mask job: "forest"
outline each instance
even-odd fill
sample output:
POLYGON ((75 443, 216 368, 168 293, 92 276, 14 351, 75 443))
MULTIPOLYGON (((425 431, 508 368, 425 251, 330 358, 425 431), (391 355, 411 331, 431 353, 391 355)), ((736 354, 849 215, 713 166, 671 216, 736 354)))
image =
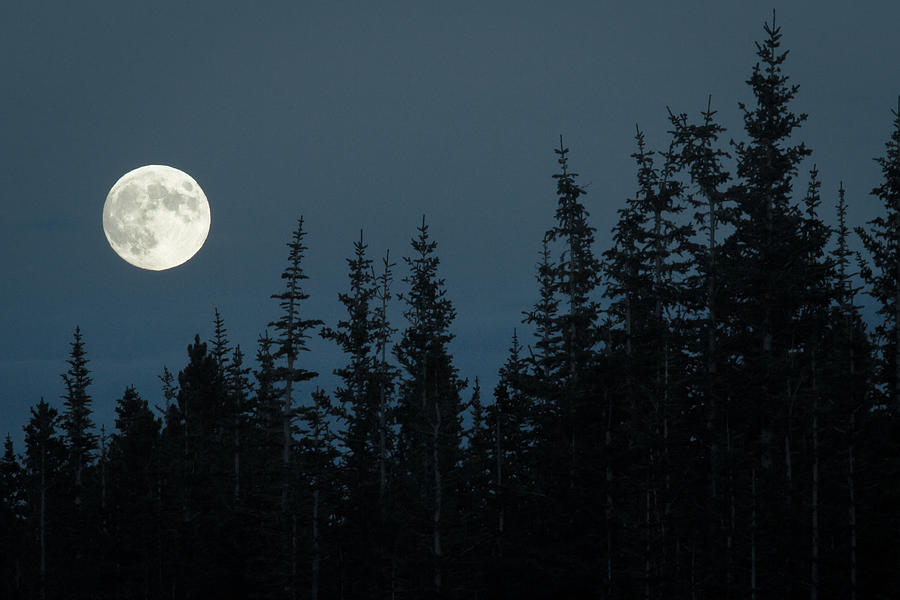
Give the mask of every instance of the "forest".
POLYGON ((666 148, 650 150, 639 128, 629 152, 635 164, 635 192, 621 203, 609 248, 598 252, 582 186, 561 137, 553 179, 557 194, 536 266, 534 296, 522 299, 521 328, 511 332, 497 387, 487 391, 456 368, 450 348, 456 314, 448 284, 441 275, 438 245, 424 216, 401 260, 370 256, 362 232, 347 263, 347 288, 336 295, 346 316, 332 324, 306 312, 304 220, 300 217, 288 242, 283 274, 268 291, 280 317, 265 324, 251 356, 229 339, 226 318, 211 307, 214 335, 190 340, 182 369, 159 373, 161 393, 149 400, 129 386, 116 401, 114 430, 94 425, 88 333, 75 328, 62 376, 64 396, 32 405, 22 450, 7 435, 0 462, 0 598, 149 598, 386 599, 595 598, 630 599, 895 598, 900 582, 900 104, 887 131, 880 181, 870 192, 882 215, 856 229, 847 223, 845 189, 822 190, 809 148, 797 138, 805 117, 790 107, 799 89, 784 72, 787 54, 774 19, 765 28, 747 83, 753 99, 743 111, 742 141, 730 141, 710 102, 693 116, 670 112, 666 148), (344 352, 335 390, 318 389, 307 344, 313 335, 332 341, 344 352), (870 296, 878 315, 864 320, 861 295, 870 296), (402 322, 390 322, 391 306, 401 307, 402 322))

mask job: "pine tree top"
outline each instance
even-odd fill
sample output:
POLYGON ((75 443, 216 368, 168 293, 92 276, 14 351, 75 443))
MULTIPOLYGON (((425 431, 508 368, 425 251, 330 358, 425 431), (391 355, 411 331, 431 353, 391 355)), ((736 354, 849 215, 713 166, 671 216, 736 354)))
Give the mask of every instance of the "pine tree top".
MULTIPOLYGON (((307 249, 303 242, 306 233, 303 228, 304 220, 302 214, 298 220, 298 224, 288 245, 289 249, 288 264, 281 276, 285 283, 285 288, 281 293, 270 296, 278 300, 282 313, 280 317, 268 325, 275 329, 277 346, 273 355, 276 359, 284 357, 291 363, 296 359, 301 351, 308 351, 305 340, 309 337, 308 330, 323 324, 321 320, 301 318, 300 304, 310 296, 303 291, 302 282, 308 278, 303 269, 304 254, 307 249)), ((311 373, 295 369, 291 377, 303 379, 314 377, 311 373)))
POLYGON ((782 37, 780 27, 775 26, 775 15, 773 10, 772 24, 765 23, 764 28, 767 37, 762 43, 756 42, 757 54, 761 61, 755 64, 748 83, 756 100, 756 107, 750 108, 740 101, 739 106, 744 113, 744 126, 750 142, 734 143, 738 159, 737 174, 746 180, 750 193, 747 198, 756 206, 755 211, 766 211, 765 202, 761 208, 758 196, 762 194, 774 210, 787 211, 791 188, 791 180, 803 158, 812 153, 803 142, 792 146, 784 144, 792 134, 807 118, 806 114, 794 114, 788 107, 800 88, 796 85, 788 85, 789 78, 782 72, 782 66, 788 55, 789 51, 779 52, 782 37))

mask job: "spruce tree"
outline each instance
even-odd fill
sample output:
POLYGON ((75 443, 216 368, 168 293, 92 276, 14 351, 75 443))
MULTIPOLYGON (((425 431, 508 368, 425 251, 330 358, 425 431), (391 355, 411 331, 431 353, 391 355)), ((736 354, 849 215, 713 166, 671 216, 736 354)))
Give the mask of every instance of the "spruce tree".
MULTIPOLYGON (((538 266, 539 300, 532 311, 526 313, 525 322, 535 326, 535 351, 530 352, 528 376, 523 379, 524 387, 536 403, 533 419, 535 444, 542 449, 535 463, 535 485, 544 500, 536 510, 540 515, 535 530, 535 544, 546 548, 541 578, 560 583, 548 589, 548 593, 577 595, 585 592, 587 583, 597 572, 587 565, 596 559, 589 549, 576 547, 564 541, 572 535, 587 503, 596 469, 594 450, 601 439, 602 407, 594 394, 598 380, 595 371, 599 327, 596 291, 600 276, 600 264, 592 250, 594 229, 588 222, 589 214, 581 199, 586 191, 576 182, 578 174, 568 170, 568 150, 560 139, 560 147, 555 150, 561 170, 552 176, 556 181, 556 207, 554 224, 544 235, 541 261, 538 266), (551 258, 558 251, 558 259, 551 258)), ((595 524, 590 524, 592 535, 596 535, 595 524)))
POLYGON ((900 96, 897 111, 891 111, 894 116, 893 130, 885 146, 885 155, 876 159, 881 168, 882 182, 870 192, 883 204, 883 214, 869 221, 870 231, 860 228, 855 229, 871 257, 874 268, 866 266, 862 270, 862 276, 871 288, 871 295, 878 301, 878 314, 883 321, 876 326, 874 332, 879 345, 879 382, 887 402, 895 412, 900 412, 900 96))
POLYGON ((799 164, 811 151, 804 145, 790 140, 807 115, 793 113, 790 104, 798 90, 782 71, 788 53, 780 50, 782 37, 773 17, 764 27, 767 38, 756 46, 759 59, 748 82, 756 102, 751 108, 740 102, 748 141, 734 144, 739 184, 734 190, 735 208, 727 220, 733 231, 722 244, 723 292, 729 299, 721 315, 728 328, 728 346, 722 348, 731 358, 728 382, 734 396, 731 424, 745 424, 733 432, 744 451, 736 468, 736 484, 742 497, 738 509, 749 522, 749 530, 738 553, 740 570, 746 571, 751 597, 777 593, 792 594, 797 587, 796 566, 791 563, 792 547, 800 537, 791 514, 796 503, 795 464, 802 399, 809 373, 793 359, 804 346, 798 330, 812 271, 803 232, 804 218, 792 191, 799 164))
POLYGON ((360 240, 354 243, 354 257, 347 260, 349 271, 349 290, 337 295, 347 314, 345 318, 338 321, 336 329, 324 328, 320 335, 339 344, 348 359, 347 365, 333 371, 342 381, 335 393, 342 419, 346 422, 341 441, 345 449, 343 460, 344 485, 347 495, 343 510, 342 538, 352 540, 341 554, 347 567, 346 582, 348 595, 360 597, 378 588, 378 572, 388 570, 382 562, 387 550, 384 544, 385 488, 385 459, 383 445, 390 435, 388 421, 384 418, 377 348, 381 317, 376 311, 379 291, 371 259, 366 256, 367 247, 360 230, 360 240), (372 519, 372 507, 377 507, 378 519, 372 519))
POLYGON ((239 344, 233 350, 226 368, 227 410, 230 416, 230 422, 227 426, 231 436, 233 463, 233 495, 232 501, 235 506, 241 502, 243 489, 242 482, 246 477, 246 473, 242 473, 242 457, 245 461, 245 449, 250 408, 249 399, 252 389, 249 377, 252 368, 244 366, 244 356, 239 344))
POLYGON ((291 565, 286 564, 290 557, 285 551, 285 524, 281 506, 281 497, 284 479, 283 458, 283 400, 277 388, 276 368, 272 350, 273 342, 267 332, 258 338, 254 392, 249 400, 248 428, 245 457, 246 487, 245 502, 253 531, 246 541, 248 558, 247 570, 251 583, 250 598, 268 598, 285 597, 291 565))
POLYGON ((341 483, 337 474, 336 462, 339 454, 336 437, 330 425, 339 417, 339 410, 324 391, 318 388, 311 395, 311 403, 298 409, 300 425, 299 430, 301 442, 297 448, 298 454, 296 479, 302 478, 307 484, 308 494, 309 518, 302 521, 309 524, 310 556, 310 599, 318 600, 322 584, 321 576, 323 557, 331 555, 331 540, 325 538, 324 524, 330 521, 341 494, 341 483))
POLYGON ((65 393, 62 397, 64 408, 61 423, 67 449, 67 493, 71 494, 72 504, 64 508, 69 514, 64 520, 64 543, 71 558, 65 564, 72 596, 77 598, 89 596, 96 575, 93 570, 98 563, 97 556, 100 544, 97 538, 98 527, 96 506, 101 496, 99 481, 87 483, 94 461, 97 448, 97 439, 91 417, 91 397, 87 390, 92 381, 87 365, 88 361, 80 328, 76 328, 72 342, 67 372, 61 375, 65 385, 65 393))
POLYGON ((269 324, 275 331, 273 358, 275 362, 274 378, 279 384, 276 388, 281 400, 282 462, 280 509, 282 514, 283 553, 289 557, 282 576, 284 583, 282 588, 290 598, 295 598, 297 593, 296 574, 299 568, 298 539, 298 523, 296 487, 296 474, 294 433, 297 410, 295 403, 295 385, 315 378, 319 373, 304 368, 298 363, 301 352, 308 351, 307 342, 310 330, 323 324, 320 320, 305 318, 302 311, 302 303, 310 297, 303 289, 303 282, 308 278, 303 267, 303 261, 307 248, 302 241, 307 234, 303 229, 304 221, 302 215, 289 243, 288 263, 281 277, 284 282, 284 290, 271 296, 280 302, 281 316, 269 324))
POLYGON ((399 297, 407 304, 403 314, 408 324, 394 352, 405 373, 399 396, 398 416, 399 424, 398 454, 403 484, 401 503, 404 512, 397 517, 407 521, 405 578, 417 595, 441 595, 454 588, 454 583, 448 576, 449 561, 458 550, 454 536, 458 514, 454 499, 458 475, 462 430, 461 419, 463 407, 459 394, 466 385, 459 377, 448 348, 453 337, 450 328, 457 313, 447 297, 444 280, 438 276, 439 259, 436 254, 437 243, 431 240, 424 216, 417 237, 412 240, 413 254, 405 259, 410 274, 403 279, 409 290, 399 297))
POLYGON ((86 469, 91 465, 97 445, 97 436, 92 432, 91 409, 92 399, 87 390, 92 381, 87 366, 87 360, 80 328, 76 327, 71 345, 70 357, 67 361, 69 367, 66 373, 61 376, 65 384, 66 392, 62 397, 65 409, 62 416, 62 427, 65 433, 69 456, 68 462, 74 487, 74 501, 77 506, 83 501, 83 477, 86 469))
POLYGON ((64 538, 60 529, 64 525, 62 513, 65 496, 62 492, 67 455, 67 450, 57 430, 60 420, 57 410, 49 406, 42 398, 38 404, 30 409, 31 415, 28 425, 24 426, 26 451, 25 456, 25 499, 28 518, 28 535, 31 542, 28 555, 28 572, 34 577, 30 586, 31 595, 42 599, 55 596, 68 582, 62 581, 58 575, 61 565, 69 558, 62 544, 64 538))
POLYGON ((157 498, 160 424, 151 411, 147 402, 130 385, 116 404, 116 432, 113 436, 109 454, 111 488, 110 499, 114 534, 111 538, 114 560, 110 566, 111 573, 104 575, 107 585, 111 584, 114 597, 136 597, 154 590, 158 593, 158 557, 157 521, 161 518, 157 498))
POLYGON ((628 449, 621 459, 621 482, 617 491, 623 508, 631 512, 621 516, 634 523, 641 523, 639 536, 632 536, 631 547, 620 550, 622 574, 643 583, 645 597, 669 596, 680 592, 668 574, 680 570, 678 547, 690 538, 685 507, 676 502, 679 495, 672 481, 682 481, 694 471, 688 454, 689 442, 686 382, 690 371, 689 348, 691 336, 684 316, 686 299, 685 294, 692 227, 678 223, 678 215, 684 208, 682 187, 675 177, 679 160, 674 140, 665 154, 662 168, 654 166, 655 153, 646 149, 643 132, 636 130, 637 193, 629 200, 614 230, 615 246, 605 254, 608 285, 604 294, 611 299, 609 312, 615 327, 606 350, 607 366, 621 365, 625 381, 605 381, 606 388, 618 401, 623 426, 620 436, 628 441, 628 449))
POLYGON ((0 586, 0 593, 4 597, 12 598, 25 596, 25 583, 23 579, 24 568, 22 552, 28 543, 23 526, 25 518, 23 493, 25 488, 24 472, 14 451, 12 438, 7 434, 3 447, 3 455, 0 459, 0 533, 0 586))
MULTIPOLYGON (((885 154, 875 160, 881 168, 882 182, 870 192, 884 205, 882 214, 868 222, 869 232, 862 228, 855 229, 871 257, 872 265, 864 264, 861 273, 869 288, 868 293, 876 300, 880 319, 874 328, 874 341, 878 349, 875 379, 875 390, 880 400, 878 410, 872 413, 869 426, 884 441, 897 439, 900 431, 900 96, 897 111, 892 111, 894 118, 893 129, 885 147, 885 154)), ((900 488, 897 484, 896 474, 900 472, 900 460, 896 460, 897 452, 877 451, 879 457, 878 478, 892 483, 881 486, 881 494, 877 501, 895 507, 891 512, 893 531, 889 542, 883 531, 869 539, 880 548, 873 563, 868 563, 869 568, 874 567, 872 575, 885 581, 886 585, 894 587, 900 584, 897 577, 886 577, 875 573, 896 572, 900 561, 900 512, 896 507, 900 501, 900 488), (895 457, 886 462, 881 456, 895 457)))
POLYGON ((707 501, 696 506, 694 518, 699 556, 692 567, 691 578, 696 586, 711 593, 722 594, 733 577, 733 521, 730 517, 733 495, 729 489, 725 467, 729 462, 726 452, 725 424, 728 420, 728 391, 722 372, 721 348, 723 335, 718 306, 727 300, 720 293, 721 270, 718 259, 722 222, 726 221, 729 208, 728 183, 731 177, 723 162, 730 156, 719 147, 719 137, 725 130, 716 120, 710 97, 700 123, 689 123, 685 114, 676 115, 670 112, 672 149, 678 168, 688 174, 692 187, 685 200, 694 208, 693 223, 704 238, 690 246, 694 273, 685 280, 686 307, 690 325, 695 331, 693 348, 688 350, 698 361, 692 385, 701 401, 690 412, 694 419, 689 427, 695 441, 691 446, 697 464, 692 470, 695 474, 696 492, 707 501))
POLYGON ((303 228, 304 221, 301 215, 291 241, 287 244, 289 249, 288 264, 281 276, 284 283, 284 290, 277 294, 272 294, 272 298, 278 300, 282 313, 278 319, 269 324, 275 331, 275 350, 272 354, 276 362, 275 375, 277 380, 281 382, 280 393, 282 397, 282 457, 284 472, 281 503, 282 511, 288 511, 290 473, 293 439, 291 430, 296 411, 294 404, 294 384, 309 381, 319 374, 301 367, 297 363, 301 352, 308 351, 306 340, 309 336, 309 330, 323 324, 319 320, 304 318, 301 312, 302 303, 310 297, 303 289, 303 281, 309 278, 303 270, 303 259, 307 248, 302 241, 306 234, 303 228))
POLYGON ((239 570, 225 568, 229 578, 220 577, 219 565, 229 565, 227 533, 221 526, 228 516, 227 506, 231 496, 230 446, 222 430, 225 390, 215 359, 208 353, 207 346, 195 335, 193 343, 187 346, 188 363, 178 374, 179 387, 177 401, 180 430, 176 438, 182 451, 179 459, 177 489, 180 496, 181 510, 179 532, 182 554, 176 579, 186 595, 196 594, 198 590, 217 591, 240 589, 239 570))
POLYGON ((539 510, 534 498, 535 491, 534 466, 541 458, 541 448, 533 445, 534 425, 533 398, 528 395, 526 381, 526 363, 517 334, 514 330, 506 361, 499 370, 499 380, 493 391, 494 403, 487 407, 484 428, 486 432, 487 466, 490 479, 490 491, 485 530, 490 533, 492 561, 488 570, 487 592, 500 597, 527 596, 530 590, 529 583, 531 576, 529 563, 539 561, 541 552, 532 542, 530 524, 539 510))

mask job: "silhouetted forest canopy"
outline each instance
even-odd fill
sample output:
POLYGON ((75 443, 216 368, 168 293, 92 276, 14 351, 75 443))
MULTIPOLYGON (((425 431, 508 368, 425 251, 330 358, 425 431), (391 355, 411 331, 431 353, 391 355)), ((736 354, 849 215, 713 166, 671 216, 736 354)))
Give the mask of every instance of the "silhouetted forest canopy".
POLYGON ((522 328, 509 332, 509 349, 495 389, 486 390, 453 364, 453 282, 442 279, 439 249, 423 216, 404 253, 373 254, 361 233, 347 261, 348 283, 336 298, 346 310, 342 319, 329 324, 306 312, 306 224, 301 216, 287 244, 283 275, 269 290, 277 319, 261 323, 254 348, 230 340, 226 316, 212 310, 212 339, 190 338, 183 368, 159 373, 161 392, 148 399, 129 386, 116 401, 114 430, 94 425, 89 333, 76 327, 62 375, 64 396, 34 404, 18 451, 8 435, 0 464, 0 598, 282 598, 287 599, 692 598, 895 598, 900 586, 900 108, 886 124, 881 179, 871 191, 882 215, 854 230, 866 252, 854 253, 844 188, 823 190, 800 130, 807 116, 791 109, 798 89, 785 73, 787 53, 774 20, 766 26, 747 82, 752 99, 742 104, 744 132, 726 132, 711 102, 688 115, 669 111, 668 144, 652 150, 638 127, 634 142, 635 192, 620 203, 610 247, 598 252, 582 186, 562 137, 547 172, 547 234, 535 241, 535 293, 521 300, 522 328), (315 335, 331 341, 344 353, 336 389, 320 389, 307 342, 315 335), (877 305, 877 323, 867 323, 859 310, 862 293, 877 305))

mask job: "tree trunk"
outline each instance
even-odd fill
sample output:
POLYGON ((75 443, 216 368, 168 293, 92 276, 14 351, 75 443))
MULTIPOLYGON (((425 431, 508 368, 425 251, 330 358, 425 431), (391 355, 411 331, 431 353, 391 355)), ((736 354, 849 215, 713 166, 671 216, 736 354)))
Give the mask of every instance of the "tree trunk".
POLYGON ((728 465, 728 486, 729 508, 729 522, 728 531, 726 539, 726 579, 728 591, 728 596, 731 597, 734 591, 734 543, 736 532, 735 486, 734 477, 733 451, 731 438, 729 414, 726 409, 725 419, 726 433, 726 442, 728 465))
POLYGON ((434 501, 433 522, 433 550, 435 562, 434 583, 436 593, 440 596, 442 584, 442 567, 441 526, 442 492, 441 470, 439 460, 439 436, 441 421, 440 409, 436 395, 433 404, 435 419, 433 427, 432 452, 435 497, 434 501))
POLYGON ((613 422, 612 413, 612 401, 607 391, 607 424, 605 436, 606 488, 605 518, 607 550, 606 564, 607 568, 607 598, 613 598, 613 551, 612 518, 613 509, 612 498, 612 493, 613 471, 610 457, 611 449, 611 430, 613 422))
POLYGON ((495 405, 495 432, 496 446, 495 450, 496 454, 496 493, 498 505, 498 521, 497 525, 498 537, 498 552, 502 557, 502 545, 501 540, 504 530, 504 504, 505 500, 503 492, 503 450, 501 437, 502 433, 501 426, 502 408, 498 400, 495 405))
POLYGON ((288 380, 284 391, 283 414, 283 441, 282 464, 283 470, 282 479, 281 508, 282 512, 286 513, 288 509, 288 503, 290 472, 290 457, 292 441, 291 432, 292 392, 293 361, 289 356, 288 361, 288 380))
MULTIPOLYGON (((900 221, 900 198, 895 198, 894 215, 894 228, 895 244, 894 246, 897 250, 894 257, 895 261, 895 276, 894 283, 895 287, 894 326, 894 341, 895 345, 894 352, 894 399, 896 410, 900 413, 900 221)), ((900 121, 900 95, 898 95, 897 116, 900 121)))
POLYGON ((101 457, 100 461, 101 481, 101 509, 105 511, 106 507, 106 491, 107 487, 106 474, 106 442, 105 425, 101 425, 101 435, 100 439, 101 443, 101 457))
POLYGON ((41 453, 40 495, 40 513, 39 517, 40 537, 40 591, 42 600, 46 599, 46 517, 45 519, 46 509, 46 454, 45 450, 42 446, 41 453))
POLYGON ((383 373, 379 373, 379 406, 378 419, 379 435, 378 442, 379 446, 378 451, 379 481, 379 514, 381 522, 384 522, 386 515, 386 501, 387 474, 386 470, 387 466, 386 447, 386 393, 383 373))
POLYGON ((751 600, 756 600, 757 596, 757 572, 756 549, 757 519, 757 498, 756 469, 751 469, 751 494, 752 500, 750 542, 751 540, 750 567, 750 594, 751 600))
POLYGON ((313 491, 312 516, 312 548, 313 554, 312 558, 311 579, 311 600, 318 600, 319 585, 320 555, 319 522, 319 495, 318 482, 316 482, 313 491))
POLYGON ((646 492, 645 527, 645 567, 644 571, 645 589, 644 594, 645 600, 650 600, 651 594, 650 588, 651 570, 651 555, 650 514, 650 505, 651 507, 650 497, 649 482, 646 492))
POLYGON ((235 415, 234 433, 234 437, 233 441, 234 445, 234 476, 233 499, 234 503, 237 504, 240 498, 240 435, 239 431, 240 423, 239 413, 235 415))
MULTIPOLYGON (((385 364, 387 364, 386 357, 386 351, 388 340, 387 332, 382 328, 381 333, 381 361, 378 367, 379 393, 379 412, 378 416, 379 428, 379 513, 383 524, 386 516, 387 470, 387 428, 386 417, 387 409, 385 364)), ((387 282, 388 254, 385 259, 386 272, 384 281, 385 285, 384 293, 381 297, 382 305, 382 318, 387 319, 387 301, 388 297, 387 282)))
POLYGON ((297 596, 297 561, 298 549, 297 526, 297 520, 296 515, 291 515, 291 535, 290 580, 288 584, 291 600, 296 600, 297 596))
POLYGON ((819 572, 818 573, 819 561, 818 495, 819 475, 818 434, 818 404, 815 390, 814 388, 813 405, 812 442, 813 457, 812 480, 812 529, 811 574, 810 596, 811 600, 818 600, 819 572))
MULTIPOLYGON (((848 453, 848 480, 849 500, 848 521, 850 536, 850 596, 851 600, 856 600, 857 594, 857 556, 856 552, 857 540, 856 509, 855 486, 855 471, 854 444, 851 442, 848 453)), ((855 419, 851 416, 851 432, 853 428, 855 419)))

